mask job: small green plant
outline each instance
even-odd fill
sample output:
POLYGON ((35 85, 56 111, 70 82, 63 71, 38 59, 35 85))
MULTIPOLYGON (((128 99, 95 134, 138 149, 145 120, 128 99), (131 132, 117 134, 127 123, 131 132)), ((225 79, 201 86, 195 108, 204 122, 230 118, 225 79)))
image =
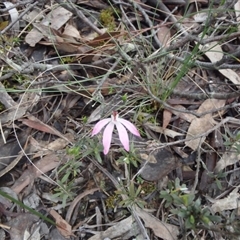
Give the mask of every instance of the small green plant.
POLYGON ((13 81, 15 81, 19 83, 20 84, 27 83, 25 82, 29 81, 29 78, 27 76, 20 74, 15 74, 13 77, 13 81))
POLYGON ((120 190, 121 191, 116 191, 117 194, 122 194, 127 195, 127 198, 123 200, 119 203, 120 206, 127 207, 135 205, 139 206, 140 208, 144 208, 144 207, 146 204, 146 202, 141 199, 140 196, 142 189, 141 185, 139 185, 136 189, 134 182, 132 181, 131 180, 127 188, 124 189, 124 191, 120 190))
POLYGON ((55 193, 52 195, 56 198, 61 198, 62 200, 63 205, 65 206, 68 200, 72 200, 76 195, 76 191, 75 189, 76 187, 74 182, 74 178, 80 173, 80 169, 81 163, 80 159, 84 158, 88 156, 92 156, 96 159, 102 164, 102 160, 100 154, 102 150, 102 146, 97 139, 93 139, 86 136, 85 136, 74 146, 68 149, 67 150, 67 154, 71 155, 72 159, 63 165, 57 172, 58 180, 57 179, 58 186, 54 189, 55 193))
POLYGON ((223 137, 225 140, 224 145, 228 148, 232 148, 236 150, 239 155, 240 151, 240 132, 237 132, 237 134, 232 134, 228 129, 225 135, 223 135, 223 137))
POLYGON ((61 57, 61 62, 64 64, 68 64, 73 62, 73 57, 71 56, 64 56, 66 57, 61 57))
MULTIPOLYGON (((62 166, 57 172, 58 180, 57 179, 58 186, 54 189, 55 193, 54 192, 53 197, 62 199, 62 203, 65 207, 66 205, 67 200, 72 200, 76 195, 74 179, 80 172, 80 170, 81 162, 77 161, 75 157, 62 166)), ((76 148, 72 148, 74 149, 68 150, 68 153, 74 155, 72 156, 76 156, 76 148)))
POLYGON ((87 116, 83 116, 81 119, 81 120, 85 125, 87 123, 88 119, 88 117, 87 116))
POLYGON ((225 181, 225 177, 228 175, 226 174, 228 173, 224 172, 221 171, 217 173, 209 172, 208 171, 208 176, 213 179, 213 182, 216 183, 217 186, 219 190, 222 190, 223 189, 222 184, 222 180, 220 179, 224 179, 225 181))
POLYGON ((214 221, 218 222, 222 220, 220 217, 212 215, 210 210, 206 207, 203 207, 201 203, 201 199, 196 197, 195 195, 190 193, 186 193, 187 189, 185 185, 180 185, 179 179, 176 179, 174 184, 170 183, 168 189, 160 192, 160 198, 163 198, 166 202, 164 207, 171 207, 170 211, 174 214, 178 215, 184 222, 186 229, 195 229, 200 226, 203 225, 207 227, 214 221))
POLYGON ((102 10, 100 13, 100 21, 103 25, 103 26, 108 28, 109 31, 113 31, 116 27, 114 16, 115 12, 114 9, 110 8, 109 8, 102 10))
POLYGON ((100 141, 96 138, 92 138, 85 136, 87 137, 82 138, 77 144, 78 147, 79 145, 79 151, 81 158, 83 158, 87 156, 91 156, 96 159, 101 165, 102 163, 102 158, 100 154, 103 150, 103 147, 100 141))
POLYGON ((178 178, 174 181, 176 182, 168 182, 168 186, 167 190, 162 190, 160 193, 160 197, 164 199, 165 201, 165 208, 167 208, 173 204, 175 196, 179 197, 178 196, 184 191, 188 189, 187 188, 185 184, 180 185, 180 181, 178 178))
POLYGON ((127 101, 128 95, 126 92, 122 97, 123 104, 124 103, 128 102, 127 101))
POLYGON ((15 46, 18 45, 16 46, 20 45, 21 41, 22 43, 22 39, 18 37, 14 37, 13 36, 12 41, 15 46))
POLYGON ((62 204, 64 208, 65 207, 68 200, 73 200, 76 195, 74 188, 74 186, 73 181, 65 181, 65 182, 61 179, 62 180, 57 180, 58 186, 54 190, 53 198, 57 199, 58 198, 62 200, 62 204))
POLYGON ((133 149, 133 151, 125 152, 123 152, 123 156, 122 156, 116 161, 120 164, 122 164, 126 163, 128 165, 133 165, 134 167, 138 167, 138 166, 140 162, 139 158, 137 156, 134 151, 133 149))
POLYGON ((119 194, 116 193, 110 196, 106 199, 106 207, 110 209, 112 209, 116 208, 116 207, 120 201, 120 197, 119 194))

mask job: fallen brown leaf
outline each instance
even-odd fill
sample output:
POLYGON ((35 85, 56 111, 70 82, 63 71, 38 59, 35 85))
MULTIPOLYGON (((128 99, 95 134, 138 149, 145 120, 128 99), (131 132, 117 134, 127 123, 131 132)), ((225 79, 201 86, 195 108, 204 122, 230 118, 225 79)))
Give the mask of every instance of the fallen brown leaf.
MULTIPOLYGON (((45 26, 52 26, 50 27, 57 30, 61 27, 69 20, 72 15, 73 14, 61 6, 57 6, 59 7, 53 9, 41 22, 40 24, 44 25, 45 26)), ((26 35, 25 40, 31 47, 34 47, 44 36, 48 36, 49 35, 49 31, 48 29, 47 33, 42 32, 40 28, 36 27, 35 27, 26 35)))
POLYGON ((66 238, 70 238, 71 236, 75 236, 72 232, 72 227, 58 214, 55 210, 51 209, 49 213, 50 213, 55 220, 57 229, 58 229, 61 234, 66 238))
POLYGON ((240 194, 238 193, 239 187, 238 185, 227 197, 226 197, 222 199, 214 200, 214 202, 212 206, 212 210, 215 212, 220 212, 220 213, 226 210, 236 209, 239 208, 239 203, 238 205, 240 194))
MULTIPOLYGON (((200 49, 204 51, 206 56, 210 59, 211 62, 216 62, 222 59, 223 55, 224 55, 221 46, 217 43, 219 42, 212 42, 200 47, 200 49)), ((240 81, 240 76, 234 70, 230 69, 221 69, 219 70, 218 70, 221 74, 227 78, 232 82, 238 86, 239 89, 240 81)))
POLYGON ((22 123, 30 127, 38 130, 44 132, 52 134, 58 136, 63 139, 67 141, 72 144, 72 142, 61 133, 57 130, 55 128, 51 127, 48 125, 44 123, 38 119, 31 115, 28 115, 28 119, 20 119, 18 120, 23 122, 22 123))
POLYGON ((175 226, 161 221, 157 218, 150 214, 139 208, 136 208, 136 213, 144 222, 146 227, 151 228, 156 236, 162 239, 167 240, 174 240, 178 239, 179 231, 178 227, 175 226))
MULTIPOLYGON (((195 117, 192 121, 189 127, 186 137, 186 139, 193 139, 190 141, 186 141, 185 144, 187 146, 194 150, 198 150, 196 149, 203 143, 206 138, 206 137, 197 138, 197 136, 201 135, 209 130, 214 127, 215 123, 212 112, 199 118, 195 117)), ((224 106, 226 101, 225 100, 213 99, 206 99, 201 105, 197 111, 198 115, 199 114, 206 112, 211 111, 215 112, 213 110, 221 107, 224 106)))
POLYGON ((170 122, 172 116, 172 112, 166 109, 164 109, 163 114, 163 124, 162 129, 163 127, 164 131, 170 122))
POLYGON ((34 181, 34 179, 51 170, 57 167, 61 162, 57 155, 53 154, 52 154, 44 157, 35 163, 35 166, 32 165, 27 168, 22 174, 15 182, 14 184, 11 188, 14 192, 19 193, 27 186, 32 182, 34 181))

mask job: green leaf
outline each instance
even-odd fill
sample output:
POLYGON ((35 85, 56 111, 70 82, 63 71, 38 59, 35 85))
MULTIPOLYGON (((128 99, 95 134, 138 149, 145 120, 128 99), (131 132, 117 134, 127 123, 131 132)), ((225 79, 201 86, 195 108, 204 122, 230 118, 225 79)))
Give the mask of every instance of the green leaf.
POLYGON ((126 92, 122 97, 122 101, 125 103, 127 100, 127 98, 128 96, 126 92))
MULTIPOLYGON (((54 193, 52 196, 53 198, 57 198, 61 196, 62 196, 63 193, 61 192, 56 192, 58 193, 54 193)), ((56 191, 56 189, 53 190, 56 191)))
MULTIPOLYGON (((177 209, 176 213, 178 216, 183 218, 184 220, 187 216, 188 217, 189 214, 188 214, 187 210, 182 210, 184 209, 181 210, 177 209)), ((172 210, 171 211, 172 213, 172 210)))
POLYGON ((102 163, 102 159, 99 152, 95 152, 95 156, 97 160, 101 165, 102 163))
POLYGON ((181 188, 180 187, 180 180, 181 179, 177 178, 175 180, 175 189, 181 188))
POLYGON ((222 221, 222 218, 219 216, 214 215, 210 215, 208 218, 213 222, 217 222, 218 223, 222 221))
POLYGON ((221 181, 220 181, 217 179, 215 179, 216 184, 220 191, 221 189, 222 191, 222 188, 221 181))
POLYGON ((141 190, 142 190, 141 185, 139 185, 137 190, 135 194, 135 198, 136 197, 140 194, 141 190))
POLYGON ((63 194, 62 202, 63 208, 65 208, 67 200, 69 196, 66 194, 64 196, 63 194))
POLYGON ((190 215, 189 220, 192 225, 196 224, 195 223, 195 219, 193 215, 190 215))
POLYGON ((201 201, 199 197, 195 202, 195 208, 200 209, 201 207, 201 201))
POLYGON ((201 220, 204 224, 209 225, 210 221, 211 222, 209 218, 210 217, 204 216, 203 217, 202 215, 201 220))
POLYGON ((185 227, 188 229, 195 229, 195 225, 194 225, 191 223, 192 219, 188 218, 187 219, 185 222, 185 227))
POLYGON ((69 178, 69 177, 71 173, 72 172, 67 171, 69 172, 66 172, 66 173, 61 180, 62 185, 63 184, 66 183, 69 178))
POLYGON ((189 201, 189 195, 185 195, 187 194, 183 195, 180 197, 182 199, 182 203, 186 206, 188 206, 190 204, 189 201))
POLYGON ((134 196, 135 198, 135 189, 133 181, 131 181, 129 187, 129 196, 133 198, 134 196))

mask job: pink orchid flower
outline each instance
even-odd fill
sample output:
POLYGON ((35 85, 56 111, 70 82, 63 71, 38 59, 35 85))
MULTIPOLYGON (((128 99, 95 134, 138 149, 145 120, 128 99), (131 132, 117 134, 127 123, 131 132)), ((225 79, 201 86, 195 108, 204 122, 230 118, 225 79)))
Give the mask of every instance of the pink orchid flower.
POLYGON ((114 130, 114 126, 116 126, 119 136, 119 138, 123 146, 126 151, 129 151, 129 139, 128 134, 126 130, 126 128, 133 134, 140 137, 140 135, 137 129, 132 123, 127 120, 120 118, 117 112, 113 112, 113 113, 110 118, 103 119, 98 122, 94 127, 92 132, 92 136, 96 135, 97 134, 106 126, 106 127, 103 133, 103 137, 102 141, 104 149, 104 154, 106 155, 109 151, 111 143, 113 130, 114 130))

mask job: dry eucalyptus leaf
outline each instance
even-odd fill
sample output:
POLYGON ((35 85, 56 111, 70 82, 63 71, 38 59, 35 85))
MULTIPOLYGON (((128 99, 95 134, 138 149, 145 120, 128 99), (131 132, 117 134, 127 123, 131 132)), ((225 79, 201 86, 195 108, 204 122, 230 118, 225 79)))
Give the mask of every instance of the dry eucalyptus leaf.
POLYGON ((5 88, 3 84, 0 81, 0 90, 1 92, 0 97, 0 101, 7 109, 17 105, 17 104, 8 93, 5 88))
POLYGON ((40 231, 39 233, 40 227, 39 225, 36 229, 34 229, 33 233, 31 233, 27 230, 25 230, 23 240, 40 240, 41 238, 40 231))
POLYGON ((55 220, 56 224, 57 224, 57 228, 62 235, 66 238, 71 238, 69 237, 74 236, 72 232, 72 228, 71 225, 68 224, 55 210, 51 209, 49 213, 50 213, 55 220))
POLYGON ((236 187, 228 196, 222 199, 219 199, 214 202, 212 206, 212 210, 216 213, 217 212, 222 212, 226 210, 230 210, 239 208, 239 200, 240 194, 238 193, 239 187, 236 187))
POLYGON ((18 120, 23 122, 22 123, 30 127, 38 130, 41 131, 52 134, 58 136, 67 141, 67 142, 72 144, 71 140, 66 137, 60 132, 54 128, 44 123, 35 117, 31 115, 28 115, 28 119, 20 119, 18 120))
MULTIPOLYGON (((54 154, 50 154, 52 155, 48 155, 40 159, 39 161, 35 162, 35 166, 32 165, 27 168, 22 174, 15 182, 13 186, 11 188, 14 192, 18 193, 20 192, 27 186, 34 181, 34 179, 42 175, 42 173, 45 173, 59 166, 61 162, 60 158, 56 155, 54 154)), ((49 180, 51 180, 50 177, 49 180)))
POLYGON ((13 31, 14 29, 15 34, 18 34, 19 30, 19 21, 18 19, 19 15, 18 10, 14 7, 13 3, 9 2, 3 2, 3 4, 4 4, 6 8, 12 8, 8 11, 11 19, 11 22, 15 22, 15 23, 12 27, 13 31))
POLYGON ((37 209, 40 205, 41 201, 41 199, 38 194, 37 194, 33 192, 33 193, 30 194, 23 198, 23 203, 27 206, 33 209, 37 209))
MULTIPOLYGON (((0 189, 1 191, 6 193, 13 198, 17 200, 18 200, 18 196, 17 195, 11 188, 5 187, 1 187, 0 189)), ((12 207, 13 203, 8 199, 0 195, 0 202, 5 208, 9 208, 10 209, 12 207)))
POLYGON ((148 122, 144 124, 145 126, 155 132, 160 133, 161 133, 172 138, 175 138, 177 136, 183 136, 184 134, 176 132, 176 131, 169 129, 166 128, 165 130, 163 127, 161 127, 148 122))
MULTIPOLYGON (((69 20, 72 15, 72 13, 60 6, 58 6, 58 7, 52 10, 41 22, 42 25, 47 26, 52 26, 50 27, 57 30, 61 27, 69 20)), ((42 31, 38 28, 34 28, 26 35, 25 40, 31 47, 33 47, 45 36, 42 31)))
MULTIPOLYGON (((219 172, 225 168, 236 163, 240 161, 240 155, 236 150, 235 148, 234 150, 234 144, 233 146, 230 150, 230 151, 224 153, 219 161, 218 161, 214 170, 215 173, 219 172)), ((235 143, 235 145, 238 144, 240 143, 235 143)))
MULTIPOLYGON (((219 42, 212 42, 200 47, 199 46, 200 50, 204 51, 206 56, 209 58, 212 63, 221 60, 223 56, 222 48, 221 47, 218 43, 219 42)), ((233 83, 239 86, 238 87, 239 89, 240 81, 240 77, 236 72, 235 70, 229 69, 220 69, 219 72, 233 83)))
MULTIPOLYGON (((191 139, 189 142, 189 140, 185 142, 185 145, 189 147, 194 150, 197 150, 199 146, 203 143, 206 138, 204 135, 204 137, 200 137, 198 138, 199 135, 203 134, 214 127, 215 123, 212 113, 208 113, 199 118, 195 117, 192 121, 189 127, 186 137, 186 139, 191 139)), ((206 99, 201 105, 197 111, 198 114, 205 113, 203 112, 213 111, 214 114, 214 109, 220 108, 221 107, 225 105, 225 100, 213 99, 206 99)))
POLYGON ((164 109, 163 114, 163 126, 162 126, 164 130, 166 129, 171 120, 172 116, 172 112, 166 109, 164 109))
MULTIPOLYGON (((79 32, 74 26, 70 24, 66 24, 66 25, 62 34, 65 36, 73 38, 77 39, 81 39, 80 33, 79 32)), ((76 41, 73 43, 78 43, 78 44, 80 43, 76 41)))
POLYGON ((170 45, 171 33, 171 32, 170 28, 164 25, 163 25, 159 27, 157 34, 159 41, 162 43, 163 47, 168 47, 170 45))
MULTIPOLYGON (((121 237, 128 232, 129 232, 133 229, 134 219, 131 215, 130 217, 126 218, 119 222, 115 223, 116 224, 110 227, 106 230, 102 232, 100 232, 88 239, 90 240, 97 240, 106 238, 115 239, 120 237, 122 239, 121 237)), ((135 229, 137 232, 135 232, 135 237, 139 231, 136 227, 135 229)), ((133 234, 132 238, 134 236, 133 234)))
MULTIPOLYGON (((19 141, 15 140, 11 141, 7 140, 5 144, 4 141, 0 140, 0 176, 2 176, 12 169, 21 159, 22 154, 20 145, 21 146, 24 146, 27 140, 27 138, 28 132, 24 131, 26 132, 19 133, 18 137, 19 141)), ((9 136, 7 132, 6 130, 6 136, 9 136)))
POLYGON ((25 14, 22 18, 24 20, 28 22, 29 23, 31 23, 35 21, 40 22, 44 17, 45 19, 45 13, 39 9, 38 8, 34 8, 33 10, 25 14))
MULTIPOLYGON (((69 143, 67 140, 60 138, 57 139, 49 143, 50 142, 42 142, 42 144, 36 145, 36 144, 40 143, 32 138, 31 137, 30 142, 33 143, 38 148, 38 152, 32 157, 33 159, 37 157, 41 157, 45 155, 50 154, 56 151, 64 149, 69 143)), ((65 138, 73 142, 74 140, 74 136, 70 133, 68 133, 64 135, 65 138)))
MULTIPOLYGON (((22 117, 26 114, 27 110, 30 110, 39 102, 42 90, 39 88, 32 92, 33 91, 26 92, 22 97, 20 103, 13 107, 7 110, 0 113, 0 120, 2 124, 8 123, 12 123, 15 120, 17 120, 22 117)), ((4 95, 0 97, 0 101, 1 99, 1 97, 6 97, 4 95)))
POLYGON ((156 236, 162 239, 167 240, 174 240, 178 239, 179 231, 178 227, 175 226, 161 221, 157 218, 150 214, 139 208, 137 208, 136 211, 137 215, 144 221, 146 227, 151 228, 156 236))
POLYGON ((208 114, 201 118, 195 118, 191 123, 186 136, 186 139, 191 139, 190 141, 186 141, 185 144, 185 145, 189 147, 193 150, 197 150, 205 140, 206 139, 205 135, 204 137, 199 137, 198 139, 198 136, 206 132, 212 128, 213 128, 215 122, 214 121, 214 120, 210 114, 208 114))
POLYGON ((184 106, 180 105, 175 105, 174 107, 176 110, 176 111, 172 109, 171 112, 175 115, 182 119, 187 121, 188 122, 193 122, 191 121, 196 118, 195 117, 193 114, 180 112, 178 111, 177 110, 186 110, 186 108, 184 106))
MULTIPOLYGON (((15 218, 13 218, 8 222, 7 223, 11 228, 9 231, 10 237, 11 235, 11 240, 22 240, 27 238, 24 238, 26 230, 27 231, 32 231, 31 234, 34 234, 34 230, 37 230, 34 225, 39 219, 39 217, 33 214, 29 213, 22 213, 15 218)), ((38 236, 37 234, 36 236, 38 236)), ((32 239, 31 237, 30 239, 32 239)))

